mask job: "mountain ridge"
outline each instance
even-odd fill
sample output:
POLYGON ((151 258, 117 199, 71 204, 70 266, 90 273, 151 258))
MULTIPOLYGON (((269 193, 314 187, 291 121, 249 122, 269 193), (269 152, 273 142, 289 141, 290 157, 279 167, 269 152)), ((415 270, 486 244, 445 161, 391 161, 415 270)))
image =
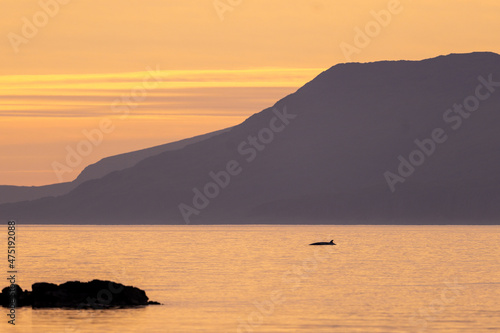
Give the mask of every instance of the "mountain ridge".
POLYGON ((124 153, 110 156, 104 158, 95 163, 89 165, 83 169, 76 179, 70 182, 65 182, 39 186, 24 186, 0 185, 0 204, 34 200, 46 197, 56 197, 67 193, 74 189, 81 184, 92 179, 98 179, 114 171, 122 170, 133 166, 140 161, 148 157, 156 155, 169 150, 181 149, 187 145, 206 139, 212 136, 220 134, 231 129, 228 128, 176 141, 161 145, 124 153))
POLYGON ((0 205, 0 214, 29 223, 181 224, 186 223, 215 223, 220 224, 255 223, 418 224, 497 224, 500 217, 500 178, 495 171, 500 163, 500 157, 493 152, 500 151, 500 139, 497 129, 500 124, 500 91, 481 103, 480 109, 465 119, 460 130, 452 131, 442 117, 445 112, 473 94, 480 76, 500 81, 500 55, 493 53, 456 54, 418 61, 393 61, 338 64, 323 72, 292 94, 281 99, 273 106, 253 115, 229 131, 175 151, 169 151, 144 159, 132 167, 84 183, 66 195, 29 202, 0 205), (406 156, 415 150, 415 140, 428 139, 435 128, 445 129, 449 138, 392 193, 384 176, 387 171, 396 172, 399 163, 398 156, 406 156), (270 128, 277 111, 296 116, 260 150, 255 147, 256 157, 249 163, 239 149, 246 142, 245 148, 250 149, 252 139, 270 128), (241 172, 231 177, 227 187, 219 186, 219 191, 205 207, 195 205, 194 198, 209 183, 216 183, 211 174, 228 170, 229 161, 236 161, 241 168, 241 172), (184 204, 196 210, 187 221, 179 207, 184 204))

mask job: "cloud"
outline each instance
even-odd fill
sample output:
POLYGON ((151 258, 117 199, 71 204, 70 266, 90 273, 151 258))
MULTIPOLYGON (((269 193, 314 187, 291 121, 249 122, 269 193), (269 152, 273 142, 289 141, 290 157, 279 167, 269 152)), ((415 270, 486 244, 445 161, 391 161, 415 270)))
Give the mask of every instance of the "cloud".
MULTIPOLYGON (((239 70, 161 71, 162 81, 157 89, 147 91, 147 98, 129 111, 131 116, 188 115, 247 115, 258 111, 274 103, 277 96, 282 97, 292 92, 319 73, 319 69, 258 69, 254 70, 239 70)), ((127 99, 135 88, 141 87, 145 72, 134 73, 83 75, 34 75, 0 76, 0 117, 95 117, 115 115, 112 106, 117 102, 123 104, 127 103, 127 99)))

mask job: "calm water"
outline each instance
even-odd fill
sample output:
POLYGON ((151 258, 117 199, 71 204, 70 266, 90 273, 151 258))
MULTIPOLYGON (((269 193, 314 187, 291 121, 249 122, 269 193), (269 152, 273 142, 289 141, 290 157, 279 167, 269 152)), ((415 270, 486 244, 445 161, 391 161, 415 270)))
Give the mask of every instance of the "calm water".
MULTIPOLYGON (((163 304, 138 309, 114 310, 44 310, 18 309, 16 327, 7 324, 7 316, 1 315, 0 332, 309 332, 500 332, 500 226, 171 226, 21 226, 17 228, 19 283, 23 289, 31 289, 31 283, 43 281, 61 283, 70 280, 110 279, 144 289, 150 298, 163 304), (338 246, 306 246, 310 242, 327 241, 333 238, 338 246)), ((6 261, 2 270, 6 274, 6 261)))

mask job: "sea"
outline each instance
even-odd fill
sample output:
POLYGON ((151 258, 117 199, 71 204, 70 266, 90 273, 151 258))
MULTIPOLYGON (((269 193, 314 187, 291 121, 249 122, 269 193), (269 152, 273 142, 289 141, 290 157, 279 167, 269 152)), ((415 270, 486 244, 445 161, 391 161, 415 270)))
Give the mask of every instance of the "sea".
MULTIPOLYGON (((62 283, 68 281, 110 280, 144 289, 149 298, 162 304, 130 309, 88 310, 17 308, 15 314, 15 325, 9 324, 9 309, 0 307, 0 332, 215 332, 440 332, 500 332, 500 226, 436 226, 262 225, 160 226, 138 225, 129 226, 25 225, 18 223, 16 229, 16 281, 22 288, 31 290, 31 285, 36 282, 62 283), (311 246, 307 244, 334 239, 335 246, 311 246)), ((2 288, 8 285, 8 264, 6 254, 0 268, 4 275, 2 288)), ((3 245, 7 252, 7 223, 3 245)))

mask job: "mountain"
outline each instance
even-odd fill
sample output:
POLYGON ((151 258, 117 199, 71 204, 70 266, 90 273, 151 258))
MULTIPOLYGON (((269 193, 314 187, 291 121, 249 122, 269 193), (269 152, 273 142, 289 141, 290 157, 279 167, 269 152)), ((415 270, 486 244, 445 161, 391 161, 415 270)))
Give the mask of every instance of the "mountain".
POLYGON ((74 181, 41 186, 18 186, 0 185, 0 204, 34 200, 45 197, 58 196, 68 193, 79 185, 89 180, 98 179, 114 171, 122 170, 133 166, 144 159, 164 152, 183 148, 187 145, 201 141, 229 130, 225 129, 166 144, 140 150, 107 157, 97 162, 86 167, 74 181))
POLYGON ((500 55, 492 53, 450 54, 421 61, 391 61, 339 64, 322 73, 297 91, 224 133, 173 151, 167 151, 143 160, 132 167, 111 173, 101 178, 84 182, 66 195, 27 202, 0 205, 0 215, 7 219, 17 219, 22 223, 93 223, 156 224, 210 223, 225 224, 259 223, 406 224, 498 224, 500 216, 500 83, 500 55))

